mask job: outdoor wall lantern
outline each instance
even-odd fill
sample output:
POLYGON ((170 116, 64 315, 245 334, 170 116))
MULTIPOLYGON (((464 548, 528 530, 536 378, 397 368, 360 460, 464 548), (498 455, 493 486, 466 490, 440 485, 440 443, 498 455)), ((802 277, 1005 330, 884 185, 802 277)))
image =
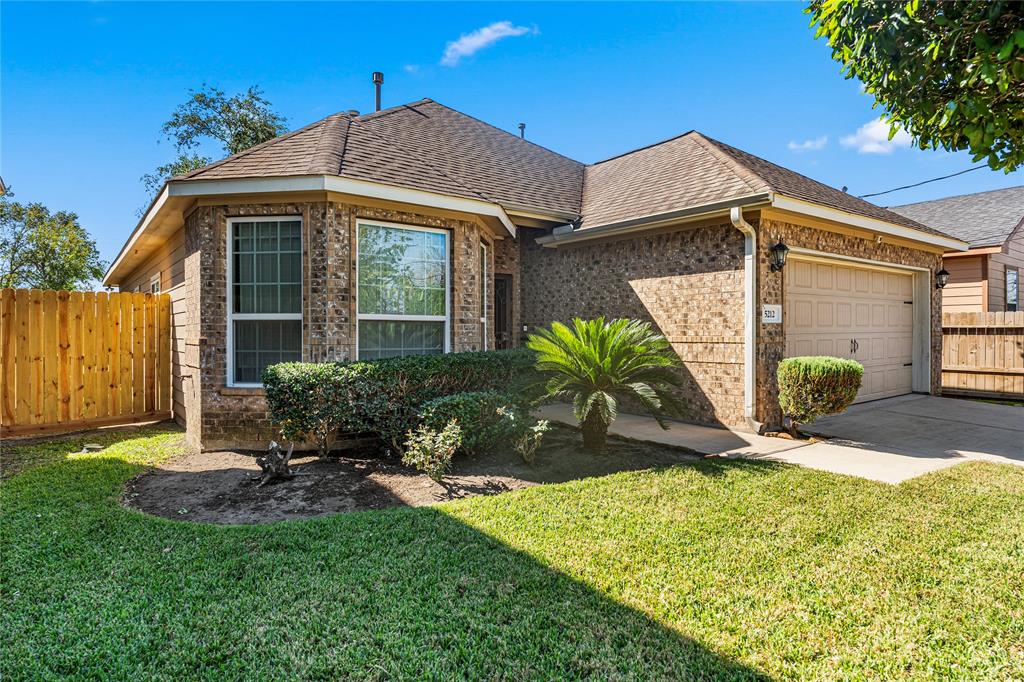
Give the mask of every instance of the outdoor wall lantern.
POLYGON ((945 268, 941 268, 936 274, 936 285, 935 285, 937 289, 942 289, 946 286, 950 278, 950 274, 945 268))
POLYGON ((779 239, 778 243, 770 248, 771 260, 771 272, 777 272, 781 271, 785 265, 788 253, 790 249, 779 239))

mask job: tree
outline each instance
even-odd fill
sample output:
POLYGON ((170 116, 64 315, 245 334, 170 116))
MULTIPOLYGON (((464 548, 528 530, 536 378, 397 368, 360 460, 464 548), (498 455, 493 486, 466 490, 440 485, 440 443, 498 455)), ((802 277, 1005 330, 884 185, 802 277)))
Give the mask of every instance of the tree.
POLYGON ((669 391, 681 382, 675 370, 680 364, 667 339, 653 330, 649 323, 636 320, 618 319, 607 322, 601 317, 593 320, 574 319, 570 327, 558 322, 530 336, 527 345, 538 354, 537 370, 552 375, 545 386, 549 397, 572 401, 575 416, 581 423, 584 448, 597 452, 604 447, 609 426, 617 416, 618 402, 623 399, 635 400, 654 416, 662 428, 668 428, 661 416, 666 413, 678 413, 679 404, 669 391))
POLYGON ((816 37, 825 36, 846 78, 857 78, 886 110, 891 137, 900 129, 906 130, 921 149, 970 150, 976 162, 985 158, 990 167, 1011 172, 1024 162, 1024 4, 1003 1, 989 2, 965 1, 937 2, 865 0, 812 0, 806 11, 812 15, 812 25, 817 25, 816 37))
POLYGON ((154 195, 166 179, 208 165, 212 160, 195 152, 204 138, 220 142, 226 155, 236 154, 280 135, 286 131, 286 120, 272 109, 269 101, 264 98, 258 87, 250 87, 244 93, 228 96, 219 88, 205 84, 198 90, 190 90, 190 98, 174 110, 170 119, 164 123, 161 129, 165 138, 174 142, 177 154, 174 161, 158 167, 154 173, 144 175, 142 180, 149 192, 154 195))
POLYGON ((89 289, 94 282, 102 277, 106 266, 100 259, 95 242, 79 223, 77 214, 61 211, 52 214, 42 203, 19 204, 10 200, 14 196, 10 193, 0 198, 0 288, 33 288, 63 290, 89 289))

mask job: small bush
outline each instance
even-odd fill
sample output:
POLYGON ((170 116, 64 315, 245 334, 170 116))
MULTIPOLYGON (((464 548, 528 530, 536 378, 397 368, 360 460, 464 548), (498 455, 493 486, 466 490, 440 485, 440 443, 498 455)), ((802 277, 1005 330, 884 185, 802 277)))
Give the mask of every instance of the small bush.
POLYGON ((424 425, 436 429, 451 421, 458 423, 462 429, 462 441, 460 451, 467 454, 481 454, 503 446, 507 448, 515 434, 517 421, 522 422, 529 416, 526 408, 518 404, 517 398, 509 394, 497 391, 460 392, 429 401, 420 408, 419 417, 424 425))
POLYGON ((439 431, 422 424, 416 430, 408 432, 402 461, 408 466, 412 466, 428 475, 432 480, 440 482, 449 469, 454 455, 460 445, 461 437, 461 429, 453 419, 439 431))
POLYGON ((790 430, 795 430, 797 424, 809 423, 822 416, 844 411, 853 401, 861 385, 864 366, 853 360, 830 357, 796 357, 782 360, 776 370, 779 388, 779 402, 783 413, 793 423, 790 430))
POLYGON ((544 436, 550 429, 550 423, 546 420, 541 420, 536 422, 533 426, 527 426, 519 431, 514 444, 516 450, 525 462, 531 464, 535 461, 536 452, 544 436))
POLYGON ((418 412, 423 403, 453 393, 499 389, 510 390, 532 397, 526 388, 537 383, 532 352, 525 350, 509 350, 416 356, 379 360, 336 363, 285 363, 268 367, 263 376, 270 418, 279 425, 285 439, 314 439, 320 442, 324 433, 327 443, 335 433, 376 433, 394 450, 400 453, 407 432, 419 423, 418 412))

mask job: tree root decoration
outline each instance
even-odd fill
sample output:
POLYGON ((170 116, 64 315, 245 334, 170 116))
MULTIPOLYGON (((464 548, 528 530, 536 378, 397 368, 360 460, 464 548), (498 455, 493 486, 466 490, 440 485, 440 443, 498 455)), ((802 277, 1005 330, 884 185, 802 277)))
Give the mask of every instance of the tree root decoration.
POLYGON ((290 480, 299 474, 292 471, 289 464, 294 448, 294 443, 290 444, 288 452, 283 455, 279 444, 275 441, 271 441, 267 454, 257 458, 256 462, 262 470, 262 474, 257 477, 251 475, 251 479, 259 479, 258 488, 277 480, 290 480))

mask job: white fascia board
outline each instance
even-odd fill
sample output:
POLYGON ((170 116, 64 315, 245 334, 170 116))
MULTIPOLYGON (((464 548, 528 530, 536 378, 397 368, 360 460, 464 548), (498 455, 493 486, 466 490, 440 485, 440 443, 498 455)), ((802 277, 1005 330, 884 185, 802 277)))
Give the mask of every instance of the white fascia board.
POLYGON ((955 251, 965 251, 968 247, 967 243, 951 237, 940 236, 869 217, 858 215, 781 195, 776 193, 771 200, 772 207, 836 222, 880 233, 912 240, 955 251))
POLYGON ((329 191, 397 202, 496 217, 514 238, 517 229, 501 206, 480 200, 458 197, 363 180, 333 176, 315 176, 278 177, 239 179, 179 181, 170 185, 171 196, 188 196, 312 191, 329 191))
POLYGON ((110 286, 109 281, 112 275, 139 238, 145 231, 159 213, 169 198, 169 185, 165 183, 164 187, 151 204, 149 208, 117 255, 115 259, 108 268, 101 281, 103 286, 110 286))
POLYGON ((715 216, 721 214, 727 216, 733 207, 752 208, 769 205, 771 196, 768 192, 693 206, 682 209, 589 227, 561 231, 556 227, 552 233, 536 239, 537 243, 552 249, 562 244, 625 234, 652 229, 675 223, 687 222, 715 216))

